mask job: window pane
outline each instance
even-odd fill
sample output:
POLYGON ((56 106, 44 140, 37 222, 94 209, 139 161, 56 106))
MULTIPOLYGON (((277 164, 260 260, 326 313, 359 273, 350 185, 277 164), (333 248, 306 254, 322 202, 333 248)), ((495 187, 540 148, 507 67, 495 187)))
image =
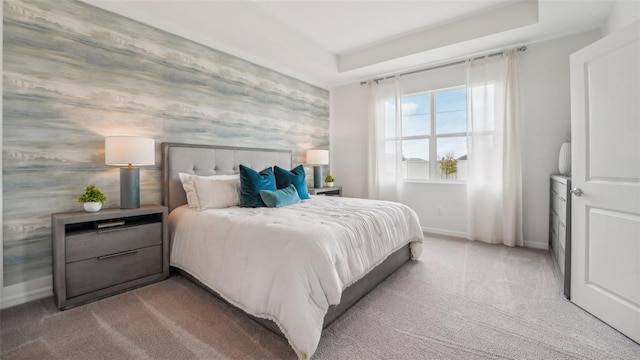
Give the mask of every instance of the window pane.
POLYGON ((466 132, 466 89, 456 89, 439 92, 436 95, 436 133, 441 134, 466 132))
POLYGON ((448 154, 453 154, 453 157, 457 159, 461 157, 466 157, 467 153, 467 137, 447 137, 445 138, 437 138, 437 156, 439 161, 443 157, 444 157, 448 154))
POLYGON ((430 114, 431 110, 431 93, 425 93, 421 94, 406 96, 402 96, 402 116, 421 114, 430 114))
POLYGON ((404 178, 413 179, 425 179, 429 178, 429 139, 418 139, 414 140, 406 140, 402 141, 403 155, 402 167, 404 178))
POLYGON ((466 179, 467 169, 467 141, 466 137, 452 137, 448 138, 437 138, 438 177, 442 179, 466 179))
POLYGON ((419 115, 403 116, 402 121, 402 136, 430 135, 430 114, 417 114, 419 115))
POLYGON ((408 96, 404 96, 402 99, 402 136, 430 135, 431 105, 431 94, 426 93, 424 94, 420 94, 408 96))
POLYGON ((436 112, 436 127, 437 125, 436 134, 462 133, 466 133, 466 110, 461 111, 441 112, 436 112))
POLYGON ((402 145, 403 159, 422 159, 426 161, 429 159, 429 139, 416 139, 414 140, 403 140, 402 145))
POLYGON ((463 88, 441 91, 436 94, 436 108, 437 112, 457 111, 462 110, 466 110, 466 90, 467 89, 463 88))
POLYGON ((403 178, 408 179, 429 179, 429 162, 421 159, 410 159, 402 162, 403 178))

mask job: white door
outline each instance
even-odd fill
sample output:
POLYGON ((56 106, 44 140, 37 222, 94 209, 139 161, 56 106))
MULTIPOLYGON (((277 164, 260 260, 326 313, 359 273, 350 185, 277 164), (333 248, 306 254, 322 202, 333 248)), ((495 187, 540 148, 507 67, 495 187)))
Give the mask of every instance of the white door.
POLYGON ((602 39, 575 53, 570 57, 571 73, 572 186, 575 191, 572 196, 572 231, 571 300, 576 304, 637 342, 640 342, 640 40, 640 21, 602 39))

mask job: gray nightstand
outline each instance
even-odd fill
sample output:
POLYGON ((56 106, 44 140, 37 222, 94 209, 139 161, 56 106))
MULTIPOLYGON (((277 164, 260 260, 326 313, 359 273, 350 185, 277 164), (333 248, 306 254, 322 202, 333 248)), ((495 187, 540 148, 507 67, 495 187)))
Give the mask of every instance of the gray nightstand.
POLYGON ((136 209, 104 209, 97 213, 79 212, 60 213, 52 214, 54 295, 58 308, 65 309, 149 283, 164 279, 169 276, 169 257, 167 208, 163 206, 143 206, 136 209))
POLYGON ((318 195, 337 196, 341 197, 342 187, 340 186, 334 186, 334 187, 312 188, 308 188, 308 191, 310 195, 318 195))

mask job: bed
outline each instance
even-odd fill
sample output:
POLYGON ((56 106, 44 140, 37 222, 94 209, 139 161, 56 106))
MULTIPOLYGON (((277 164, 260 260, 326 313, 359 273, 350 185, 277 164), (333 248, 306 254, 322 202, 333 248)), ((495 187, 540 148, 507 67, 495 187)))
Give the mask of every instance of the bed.
POLYGON ((309 359, 317 348, 321 331, 378 284, 410 259, 418 259, 421 251, 422 233, 415 212, 402 204, 378 201, 317 196, 297 204, 281 208, 249 208, 233 207, 200 211, 187 207, 187 198, 178 173, 185 173, 203 176, 236 174, 240 164, 258 170, 275 165, 290 170, 292 163, 292 152, 288 150, 261 149, 170 143, 162 143, 162 181, 163 203, 170 211, 171 266, 187 277, 246 313, 268 328, 284 336, 300 358, 309 359))

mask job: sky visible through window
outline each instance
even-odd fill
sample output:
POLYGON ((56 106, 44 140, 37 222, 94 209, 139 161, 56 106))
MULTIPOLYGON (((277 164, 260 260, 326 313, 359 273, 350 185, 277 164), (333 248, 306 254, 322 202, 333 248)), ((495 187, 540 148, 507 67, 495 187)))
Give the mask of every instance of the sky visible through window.
POLYGON ((430 135, 431 123, 431 94, 421 94, 413 96, 403 97, 402 104, 402 136, 409 136, 430 135))

